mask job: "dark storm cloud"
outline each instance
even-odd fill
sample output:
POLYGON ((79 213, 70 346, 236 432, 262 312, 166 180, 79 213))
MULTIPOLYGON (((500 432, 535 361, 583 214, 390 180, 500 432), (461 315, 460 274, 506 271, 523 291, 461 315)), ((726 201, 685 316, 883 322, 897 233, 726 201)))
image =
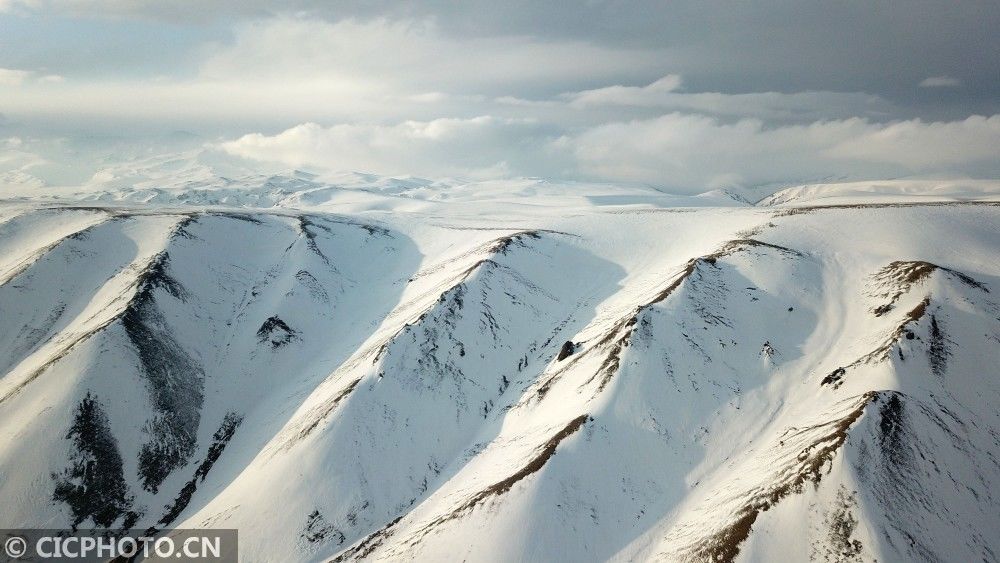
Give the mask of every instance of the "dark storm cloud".
MULTIPOLYGON (((719 91, 729 93, 766 91, 795 92, 807 90, 852 91, 876 94, 938 117, 996 113, 1000 103, 1000 3, 993 0, 950 0, 810 2, 783 0, 734 2, 674 1, 632 1, 542 2, 518 1, 428 2, 400 9, 387 2, 382 7, 391 14, 435 16, 447 30, 462 34, 527 34, 540 37, 581 39, 611 45, 665 50, 664 70, 683 75, 688 88, 697 91, 719 91), (955 78, 961 85, 948 92, 930 92, 917 88, 920 82, 935 75, 955 78)), ((330 17, 338 11, 323 10, 330 17)))

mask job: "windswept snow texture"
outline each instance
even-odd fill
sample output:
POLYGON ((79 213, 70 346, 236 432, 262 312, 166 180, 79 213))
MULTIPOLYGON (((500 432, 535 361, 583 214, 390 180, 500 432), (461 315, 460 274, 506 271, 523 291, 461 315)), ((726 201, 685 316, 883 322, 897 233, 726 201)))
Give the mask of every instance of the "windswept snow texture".
POLYGON ((0 527, 238 527, 242 561, 998 561, 1000 551, 1000 186, 995 182, 894 182, 789 188, 761 201, 726 191, 681 198, 642 188, 552 184, 539 180, 467 183, 350 175, 326 180, 304 173, 226 180, 199 169, 170 176, 139 169, 104 175, 82 188, 17 193, 0 206, 0 527))

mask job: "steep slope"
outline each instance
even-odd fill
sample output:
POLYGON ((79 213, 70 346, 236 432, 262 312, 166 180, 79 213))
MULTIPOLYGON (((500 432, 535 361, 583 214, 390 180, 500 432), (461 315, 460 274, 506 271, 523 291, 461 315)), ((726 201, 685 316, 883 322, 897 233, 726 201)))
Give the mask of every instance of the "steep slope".
MULTIPOLYGON (((11 294, 10 312, 22 308, 24 315, 4 316, 12 331, 32 352, 4 376, 3 415, 6 430, 26 438, 5 443, 4 454, 13 477, 5 485, 18 488, 19 503, 8 503, 7 515, 16 522, 43 524, 69 509, 74 524, 86 522, 94 510, 109 511, 100 500, 51 492, 72 485, 102 495, 86 483, 56 475, 65 446, 60 445, 73 416, 96 410, 117 458, 118 487, 128 492, 115 500, 122 516, 132 507, 140 522, 168 524, 186 502, 184 489, 200 458, 212 450, 210 436, 231 434, 238 420, 247 421, 255 408, 267 413, 254 429, 274 432, 280 421, 272 411, 302 386, 323 378, 327 365, 341 362, 388 310, 383 305, 357 310, 360 295, 392 298, 393 282, 409 273, 416 257, 405 241, 382 228, 329 217, 273 216, 200 213, 180 216, 139 216, 112 220, 57 245, 0 290, 0 296, 11 294), (28 283, 55 267, 66 273, 67 262, 76 274, 68 284, 28 283), (144 246, 130 256, 128 245, 114 238, 140 233, 144 246), (58 325, 65 316, 83 320, 60 331, 58 325), (36 409, 49 414, 40 418, 24 415, 36 409), (37 318, 47 319, 43 330, 30 323, 37 318)), ((78 444, 69 459, 90 455, 87 444, 78 444)), ((120 520, 104 516, 104 526, 120 520)))

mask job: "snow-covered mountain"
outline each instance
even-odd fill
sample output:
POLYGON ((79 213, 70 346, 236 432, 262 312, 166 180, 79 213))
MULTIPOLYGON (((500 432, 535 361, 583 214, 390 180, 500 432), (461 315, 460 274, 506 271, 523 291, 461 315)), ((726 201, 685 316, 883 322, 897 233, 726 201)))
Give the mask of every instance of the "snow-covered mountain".
POLYGON ((896 182, 791 188, 754 204, 731 191, 676 197, 650 189, 541 181, 465 182, 350 175, 324 179, 305 173, 225 177, 181 162, 176 175, 108 171, 77 189, 26 186, 6 192, 0 205, 0 521, 2 527, 238 527, 242 561, 625 561, 996 561, 1000 551, 1000 308, 1000 182, 896 182))

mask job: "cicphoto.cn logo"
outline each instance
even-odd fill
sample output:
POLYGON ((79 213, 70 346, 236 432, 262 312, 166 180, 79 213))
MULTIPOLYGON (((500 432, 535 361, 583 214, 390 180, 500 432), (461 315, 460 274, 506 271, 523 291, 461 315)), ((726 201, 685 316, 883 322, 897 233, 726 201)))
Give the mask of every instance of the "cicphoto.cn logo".
POLYGON ((120 560, 162 561, 185 562, 190 561, 236 563, 238 559, 238 536, 236 530, 198 530, 186 529, 164 530, 33 530, 3 530, 4 553, 9 561, 65 561, 80 562, 120 560))

